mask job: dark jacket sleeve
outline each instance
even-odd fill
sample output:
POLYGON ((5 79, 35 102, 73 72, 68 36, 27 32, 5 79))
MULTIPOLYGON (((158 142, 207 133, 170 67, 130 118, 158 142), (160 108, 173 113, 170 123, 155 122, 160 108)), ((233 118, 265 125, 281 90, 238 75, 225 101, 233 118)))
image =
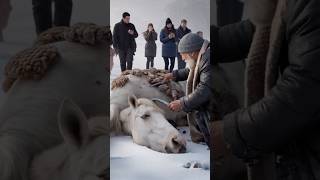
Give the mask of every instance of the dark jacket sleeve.
POLYGON ((320 36, 319 1, 315 0, 305 1, 300 0, 299 7, 296 7, 295 1, 289 1, 288 9, 287 30, 287 42, 289 64, 284 71, 281 78, 268 96, 256 103, 246 109, 243 109, 228 115, 224 119, 224 135, 226 140, 230 145, 236 155, 241 158, 248 158, 253 157, 263 152, 269 152, 275 150, 284 144, 300 137, 300 138, 314 127, 319 127, 320 113, 320 103, 319 99, 320 85, 320 63, 319 59, 320 55, 320 36))
POLYGON ((160 33, 160 40, 162 43, 166 43, 171 39, 167 36, 169 35, 165 35, 167 34, 162 30, 160 33))
POLYGON ((117 23, 114 27, 113 32, 113 46, 115 49, 119 49, 119 26, 117 23))
POLYGON ((205 60, 201 66, 200 71, 200 81, 196 88, 194 92, 193 92, 187 96, 185 96, 180 99, 182 102, 182 110, 186 112, 190 112, 196 110, 198 110, 203 107, 206 102, 209 102, 209 100, 212 96, 213 91, 212 74, 212 67, 210 64, 210 52, 207 53, 209 54, 205 54, 205 60))
POLYGON ((183 68, 185 69, 181 69, 172 71, 173 77, 175 81, 183 81, 187 80, 189 73, 190 70, 187 68, 183 68))
POLYGON ((134 25, 132 23, 132 26, 134 33, 132 36, 135 38, 139 37, 138 36, 138 33, 134 25))
POLYGON ((213 61, 216 63, 220 63, 238 61, 243 59, 247 57, 250 47, 254 32, 255 29, 253 24, 249 20, 245 20, 238 23, 228 25, 220 27, 215 26, 211 26, 210 30, 212 36, 211 41, 211 45, 213 50, 212 53, 213 61))

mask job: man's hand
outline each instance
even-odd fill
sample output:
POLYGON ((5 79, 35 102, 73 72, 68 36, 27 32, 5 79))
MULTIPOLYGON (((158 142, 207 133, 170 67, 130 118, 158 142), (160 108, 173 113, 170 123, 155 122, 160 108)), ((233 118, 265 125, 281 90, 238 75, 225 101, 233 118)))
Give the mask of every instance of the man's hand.
POLYGON ((168 105, 171 110, 177 112, 181 111, 182 107, 181 102, 180 100, 176 100, 174 101, 173 101, 168 105))
POLYGON ((130 29, 128 31, 129 34, 133 35, 134 33, 134 31, 130 29))
POLYGON ((167 81, 173 80, 173 74, 172 73, 168 73, 164 75, 164 80, 167 81))

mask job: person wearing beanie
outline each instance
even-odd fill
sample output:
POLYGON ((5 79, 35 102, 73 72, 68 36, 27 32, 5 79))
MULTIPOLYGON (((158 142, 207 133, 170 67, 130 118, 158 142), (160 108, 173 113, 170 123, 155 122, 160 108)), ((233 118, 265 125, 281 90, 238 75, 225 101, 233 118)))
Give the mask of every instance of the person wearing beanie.
POLYGON ((210 51, 209 42, 205 40, 198 35, 194 33, 189 33, 182 38, 178 46, 178 52, 182 55, 182 60, 187 61, 188 67, 183 69, 175 70, 171 73, 165 74, 165 80, 183 81, 187 80, 186 94, 187 95, 177 100, 173 101, 169 104, 169 108, 173 111, 183 111, 188 113, 188 124, 190 129, 191 137, 192 141, 197 143, 205 141, 209 146, 209 129, 208 124, 211 116, 208 116, 211 102, 210 101, 213 94, 212 72, 213 68, 210 63, 210 51))
POLYGON ((169 70, 171 72, 173 71, 175 63, 176 51, 177 46, 176 45, 177 38, 175 29, 170 18, 167 18, 165 26, 161 31, 160 34, 160 40, 162 43, 162 56, 164 60, 165 64, 165 70, 169 70))
MULTIPOLYGON (((187 21, 188 20, 184 19, 180 21, 182 22, 181 23, 178 29, 177 30, 177 39, 178 39, 177 43, 179 43, 182 37, 183 37, 187 34, 191 32, 191 31, 187 26, 187 21)), ((181 56, 179 52, 177 52, 178 68, 179 69, 184 69, 186 67, 186 63, 183 61, 181 56)))

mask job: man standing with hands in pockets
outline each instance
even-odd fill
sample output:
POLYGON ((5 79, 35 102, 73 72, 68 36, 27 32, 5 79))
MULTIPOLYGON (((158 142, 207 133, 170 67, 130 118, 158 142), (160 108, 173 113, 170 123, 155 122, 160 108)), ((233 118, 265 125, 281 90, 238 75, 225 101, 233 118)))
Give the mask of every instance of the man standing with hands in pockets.
POLYGON ((127 11, 122 14, 122 20, 114 26, 113 35, 113 44, 116 54, 119 54, 121 70, 122 72, 126 70, 130 70, 132 69, 133 59, 134 54, 136 50, 136 44, 135 40, 138 36, 138 34, 135 27, 131 22, 130 24, 130 15, 127 11))

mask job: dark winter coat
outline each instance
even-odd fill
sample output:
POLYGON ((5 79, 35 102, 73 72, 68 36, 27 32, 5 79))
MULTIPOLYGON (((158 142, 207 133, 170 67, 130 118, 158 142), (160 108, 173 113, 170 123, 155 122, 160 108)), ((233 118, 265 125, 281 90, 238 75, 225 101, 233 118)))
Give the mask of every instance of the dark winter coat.
POLYGON ((150 31, 145 31, 143 34, 144 37, 146 41, 145 48, 145 57, 156 57, 157 46, 155 42, 157 40, 157 36, 158 36, 156 32, 154 31, 148 32, 150 31))
MULTIPOLYGON (((177 43, 178 45, 182 37, 191 32, 192 31, 188 28, 187 28, 184 30, 180 25, 179 28, 177 30, 177 43)), ((178 52, 178 47, 177 49, 177 54, 178 52)))
MULTIPOLYGON (((194 111, 197 110, 203 110, 208 106, 204 106, 211 100, 207 97, 211 97, 213 95, 213 91, 212 74, 213 66, 210 65, 210 47, 205 53, 202 58, 201 62, 199 64, 199 78, 197 81, 197 85, 194 92, 188 96, 186 96, 181 99, 182 101, 182 107, 183 111, 188 112, 194 111)), ((177 70, 172 71, 175 81, 183 81, 187 80, 189 73, 190 70, 188 68, 177 70)))
POLYGON ((177 30, 177 41, 179 42, 180 41, 182 37, 191 32, 191 30, 190 29, 186 27, 185 31, 180 25, 179 28, 177 30))
POLYGON ((176 57, 177 46, 176 45, 177 37, 176 30, 174 29, 171 31, 168 31, 167 28, 165 28, 161 30, 160 35, 160 40, 163 44, 162 45, 162 57, 176 57), (169 39, 169 36, 170 32, 172 32, 176 35, 175 38, 169 39))
MULTIPOLYGON (((289 0, 286 13, 283 17, 287 23, 285 29, 284 42, 280 48, 280 54, 277 66, 281 75, 276 84, 271 90, 271 92, 259 101, 245 109, 239 110, 224 117, 224 134, 226 141, 230 144, 234 154, 243 159, 248 159, 257 157, 266 152, 274 152, 277 156, 277 173, 278 179, 301 180, 319 180, 320 178, 320 103, 319 97, 320 87, 320 62, 318 58, 320 57, 320 21, 319 17, 320 7, 320 1, 316 0, 289 0)), ((211 32, 215 46, 212 47, 214 52, 213 57, 213 61, 218 62, 230 62, 247 57, 255 28, 250 21, 244 21, 240 23, 226 26, 220 28, 212 27, 211 32)))
POLYGON ((126 51, 129 49, 134 49, 132 50, 136 51, 136 43, 135 38, 139 37, 135 27, 132 23, 127 24, 125 23, 121 20, 120 22, 115 25, 113 32, 113 45, 115 49, 126 51), (128 31, 129 29, 134 31, 134 34, 132 35, 128 33, 128 31))

